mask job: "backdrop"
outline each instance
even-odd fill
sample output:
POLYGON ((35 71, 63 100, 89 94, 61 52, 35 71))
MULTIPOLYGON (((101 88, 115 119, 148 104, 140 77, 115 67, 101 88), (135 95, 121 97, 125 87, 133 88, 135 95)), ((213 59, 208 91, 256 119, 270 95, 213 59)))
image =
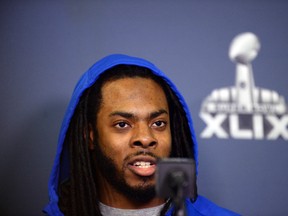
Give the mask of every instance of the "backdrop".
MULTIPOLYGON (((170 76, 184 95, 191 110, 199 143, 199 156, 200 160, 198 182, 200 194, 207 197, 221 206, 249 216, 281 216, 288 215, 287 195, 288 191, 288 177, 287 110, 282 112, 267 111, 274 103, 287 106, 288 94, 287 89, 288 73, 288 2, 284 0, 262 0, 236 1, 222 0, 136 1, 131 0, 81 1, 27 1, 5 0, 0 2, 0 93, 1 98, 0 115, 0 147, 0 215, 41 215, 41 210, 48 200, 47 189, 48 179, 54 158, 59 128, 73 89, 80 75, 99 59, 109 54, 120 53, 141 57, 150 60, 170 76), (220 101, 227 101, 227 90, 235 89, 237 63, 230 60, 228 54, 231 42, 235 36, 244 32, 253 32, 259 39, 261 47, 256 58, 251 62, 255 86, 265 105, 260 114, 253 111, 243 115, 236 110, 233 114, 227 110, 205 110, 205 101, 210 100, 212 109, 218 106, 220 101)), ((228 96, 228 102, 233 105, 234 99, 228 96)))

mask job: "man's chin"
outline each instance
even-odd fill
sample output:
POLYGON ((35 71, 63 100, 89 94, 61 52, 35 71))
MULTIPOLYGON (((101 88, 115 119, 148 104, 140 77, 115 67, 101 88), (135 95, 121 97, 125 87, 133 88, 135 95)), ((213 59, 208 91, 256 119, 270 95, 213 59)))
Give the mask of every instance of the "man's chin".
POLYGON ((124 194, 129 198, 135 200, 133 201, 144 203, 149 201, 154 198, 155 198, 156 194, 155 190, 155 186, 151 184, 147 185, 130 186, 130 188, 127 184, 127 186, 124 190, 124 188, 121 189, 125 191, 121 191, 126 193, 124 194))

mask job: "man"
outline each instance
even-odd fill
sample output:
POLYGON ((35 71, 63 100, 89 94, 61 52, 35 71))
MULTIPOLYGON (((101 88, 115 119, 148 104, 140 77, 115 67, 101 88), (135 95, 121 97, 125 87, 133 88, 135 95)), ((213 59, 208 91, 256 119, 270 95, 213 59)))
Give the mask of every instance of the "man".
MULTIPOLYGON (((99 61, 86 72, 79 81, 75 89, 64 119, 60 133, 57 153, 49 184, 49 190, 50 202, 44 210, 48 215, 147 215, 173 215, 176 209, 170 199, 163 199, 155 195, 155 180, 156 160, 163 158, 174 157, 194 159, 197 165, 197 144, 188 107, 183 98, 174 85, 160 70, 150 63, 142 59, 121 55, 111 55, 99 61)), ((219 207, 201 196, 197 196, 196 200, 187 199, 185 205, 188 215, 238 215, 230 211, 219 207)))

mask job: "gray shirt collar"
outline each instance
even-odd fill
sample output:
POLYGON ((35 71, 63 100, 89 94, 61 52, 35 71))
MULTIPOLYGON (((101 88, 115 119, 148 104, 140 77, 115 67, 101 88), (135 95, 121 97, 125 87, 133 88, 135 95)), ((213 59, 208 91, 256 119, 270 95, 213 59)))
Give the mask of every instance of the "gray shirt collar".
POLYGON ((108 206, 100 202, 99 205, 102 215, 107 216, 147 216, 159 216, 161 211, 165 204, 165 203, 161 205, 155 207, 140 209, 121 209, 108 206))

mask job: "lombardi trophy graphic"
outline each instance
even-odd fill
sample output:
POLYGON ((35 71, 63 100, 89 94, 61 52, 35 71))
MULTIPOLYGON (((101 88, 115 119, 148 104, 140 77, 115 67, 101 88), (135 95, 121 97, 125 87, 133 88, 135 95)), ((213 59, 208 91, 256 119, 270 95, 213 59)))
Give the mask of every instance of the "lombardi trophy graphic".
POLYGON ((230 59, 236 64, 236 71, 235 86, 226 87, 215 89, 206 97, 201 106, 200 116, 207 126, 201 133, 201 138, 209 138, 214 135, 219 138, 228 138, 230 137, 238 139, 276 139, 281 136, 285 139, 288 139, 288 123, 287 106, 284 97, 273 90, 257 87, 254 81, 252 62, 257 56, 260 50, 261 45, 257 36, 249 31, 238 35, 233 39, 230 45, 229 54, 230 59))
POLYGON ((255 59, 260 49, 260 43, 258 39, 254 34, 250 33, 246 33, 238 36, 233 40, 230 47, 229 56, 231 60, 236 62, 236 98, 237 110, 243 112, 251 113, 255 104, 255 98, 254 91, 255 87, 252 68, 251 62, 255 59))

